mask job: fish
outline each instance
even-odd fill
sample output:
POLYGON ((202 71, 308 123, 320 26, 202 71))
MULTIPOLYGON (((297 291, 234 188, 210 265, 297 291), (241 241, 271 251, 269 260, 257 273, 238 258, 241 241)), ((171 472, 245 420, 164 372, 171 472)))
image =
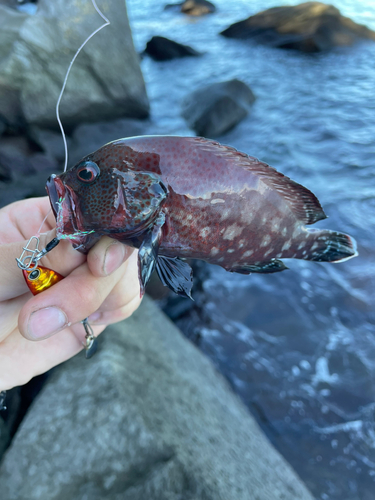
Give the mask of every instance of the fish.
POLYGON ((327 218, 317 198, 311 191, 254 157, 218 142, 200 137, 160 136, 140 136, 116 140, 105 145, 88 155, 63 174, 50 176, 45 186, 56 218, 57 238, 69 238, 76 249, 86 254, 103 234, 139 249, 138 256, 138 272, 142 295, 153 271, 156 270, 162 282, 179 295, 191 297, 192 275, 191 269, 185 259, 200 259, 220 266, 228 271, 242 274, 279 272, 288 269, 282 259, 300 259, 318 262, 343 262, 357 255, 356 242, 350 235, 330 230, 305 227, 327 218))

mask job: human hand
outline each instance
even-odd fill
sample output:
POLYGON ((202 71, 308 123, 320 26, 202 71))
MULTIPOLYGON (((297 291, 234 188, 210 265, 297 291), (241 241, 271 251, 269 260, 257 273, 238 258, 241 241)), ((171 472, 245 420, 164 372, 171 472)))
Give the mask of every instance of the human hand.
MULTIPOLYGON (((17 266, 15 259, 21 255, 23 247, 32 235, 36 234, 50 207, 48 197, 24 200, 0 209, 0 391, 27 383, 31 378, 46 371, 73 356, 83 348, 85 333, 81 320, 89 316, 89 320, 96 336, 102 332, 108 324, 117 322, 130 316, 141 303, 137 266, 137 251, 105 236, 85 256, 73 249, 69 241, 63 241, 42 259, 40 264, 63 275, 65 279, 39 294, 34 296, 29 292, 21 270, 17 266)), ((45 223, 49 232, 41 234, 39 248, 43 249, 55 236, 55 220, 51 212, 45 223)))

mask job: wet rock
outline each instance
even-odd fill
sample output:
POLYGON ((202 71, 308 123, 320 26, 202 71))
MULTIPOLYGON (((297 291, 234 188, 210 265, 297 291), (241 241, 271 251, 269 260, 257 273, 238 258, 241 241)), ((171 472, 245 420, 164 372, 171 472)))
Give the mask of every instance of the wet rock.
POLYGON ((311 496, 295 474, 262 434, 253 419, 207 359, 193 347, 147 297, 138 312, 125 322, 109 327, 98 353, 89 363, 80 356, 66 363, 55 370, 30 409, 4 457, 0 470, 2 497, 8 500, 80 499, 137 500, 169 499, 220 500, 282 500, 312 500, 311 496))
MULTIPOLYGON (((40 0, 36 14, 28 15, 2 6, 2 13, 7 12, 5 17, 0 16, 0 33, 9 22, 13 21, 14 28, 7 44, 10 50, 0 54, 0 114, 6 117, 8 121, 14 120, 14 116, 9 116, 10 110, 1 108, 6 105, 9 89, 13 92, 11 109, 17 108, 17 100, 27 123, 47 128, 51 127, 57 129, 55 110, 57 99, 69 64, 78 47, 90 33, 103 23, 92 5, 84 0, 57 0, 53 2, 46 0, 40 0)), ((62 121, 67 129, 74 127, 77 123, 123 117, 132 117, 145 118, 149 112, 149 105, 137 55, 134 48, 127 16, 124 0, 114 0, 100 5, 104 13, 111 21, 111 25, 100 31, 87 45, 74 64, 60 108, 62 121)))
POLYGON ((147 54, 155 60, 160 61, 170 60, 176 58, 191 56, 197 56, 201 55, 199 52, 187 45, 181 44, 167 38, 160 36, 155 36, 147 42, 144 54, 147 54))
POLYGON ((368 39, 375 40, 375 32, 341 15, 339 10, 331 5, 318 2, 308 2, 293 6, 275 7, 259 13, 245 20, 235 23, 221 33, 225 37, 246 39, 251 38, 258 42, 285 49, 295 49, 305 52, 317 52, 327 50, 337 46, 348 46, 361 39, 368 39))
POLYGON ((215 12, 216 8, 214 4, 206 0, 188 0, 175 4, 166 4, 165 9, 175 8, 179 8, 180 11, 186 14, 194 16, 199 16, 215 12))
POLYGON ((196 90, 185 99, 182 106, 182 115, 185 119, 190 127, 199 135, 207 137, 216 137, 226 132, 231 129, 236 125, 247 115, 252 104, 255 100, 255 96, 249 87, 242 81, 235 79, 228 81, 215 83, 201 89, 196 90))

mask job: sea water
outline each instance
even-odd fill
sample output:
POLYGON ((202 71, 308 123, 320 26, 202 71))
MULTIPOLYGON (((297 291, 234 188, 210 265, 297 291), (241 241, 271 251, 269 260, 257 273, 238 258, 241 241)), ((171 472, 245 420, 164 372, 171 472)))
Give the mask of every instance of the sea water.
MULTIPOLYGON (((296 261, 286 262, 290 270, 279 274, 245 276, 227 273, 219 267, 208 266, 201 290, 196 293, 196 303, 177 322, 188 336, 193 336, 231 383, 277 448, 292 465, 316 497, 323 500, 375 500, 375 490, 375 152, 375 42, 366 41, 351 47, 314 55, 265 47, 245 40, 226 39, 217 34, 233 23, 274 5, 291 5, 296 2, 281 0, 214 0, 218 9, 215 14, 194 19, 172 10, 163 11, 164 2, 152 0, 128 0, 128 11, 136 47, 140 53, 152 35, 161 35, 191 46, 205 54, 199 58, 187 58, 159 63, 144 57, 142 67, 151 104, 153 134, 193 135, 180 115, 181 101, 192 91, 212 82, 237 78, 249 84, 257 98, 249 116, 232 131, 221 137, 220 141, 265 161, 315 193, 329 218, 314 225, 349 233, 358 241, 359 257, 338 265, 296 261)), ((331 0, 342 14, 375 30, 375 2, 371 0, 331 0)))

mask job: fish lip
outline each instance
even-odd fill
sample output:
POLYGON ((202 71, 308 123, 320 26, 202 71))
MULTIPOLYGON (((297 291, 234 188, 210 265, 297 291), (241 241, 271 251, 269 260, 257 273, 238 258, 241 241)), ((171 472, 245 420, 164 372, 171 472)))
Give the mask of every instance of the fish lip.
POLYGON ((56 188, 55 179, 57 178, 55 174, 53 174, 47 179, 46 186, 47 194, 48 194, 50 202, 55 218, 57 217, 57 215, 59 207, 58 203, 59 201, 59 196, 56 188))
POLYGON ((70 222, 73 227, 75 232, 83 231, 83 227, 81 223, 79 215, 77 213, 78 208, 74 191, 68 186, 57 176, 53 174, 48 179, 46 185, 47 192, 50 199, 50 203, 56 220, 60 209, 63 205, 64 210, 69 218, 67 221, 66 216, 62 216, 62 229, 70 222))

